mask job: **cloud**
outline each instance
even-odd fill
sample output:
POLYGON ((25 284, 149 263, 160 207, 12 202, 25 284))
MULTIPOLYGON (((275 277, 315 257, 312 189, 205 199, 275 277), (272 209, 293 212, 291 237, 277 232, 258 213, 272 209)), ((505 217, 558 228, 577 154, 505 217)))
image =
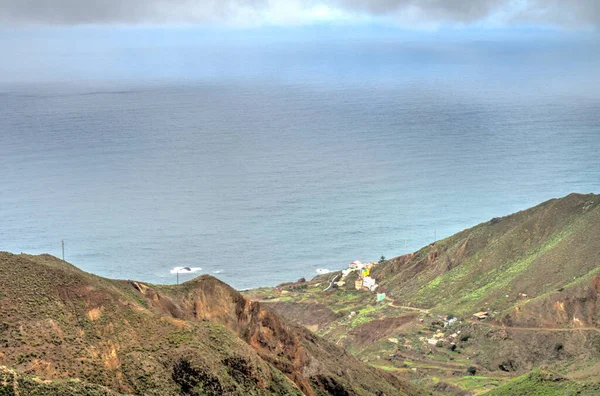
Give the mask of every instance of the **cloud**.
POLYGON ((137 24, 153 24, 191 22, 202 22, 226 20, 244 12, 258 10, 264 6, 264 0, 203 0, 199 1, 187 0, 0 0, 0 20, 6 23, 12 22, 50 24, 93 24, 114 23, 137 24))
POLYGON ((560 25, 570 27, 587 26, 596 28, 600 26, 600 1, 596 0, 528 0, 523 8, 515 17, 515 19, 525 22, 536 24, 551 25, 560 25))
POLYGON ((572 27, 597 27, 600 23, 600 1, 595 0, 348 0, 0 0, 0 24, 17 26, 24 25, 83 25, 90 24, 159 25, 208 24, 242 26, 281 25, 300 25, 320 22, 353 23, 364 21, 381 20, 406 28, 477 25, 496 25, 527 24, 572 27))
POLYGON ((434 20, 445 20, 463 22, 468 22, 478 20, 486 17, 496 8, 506 6, 509 1, 501 0, 479 0, 475 1, 463 0, 382 0, 376 1, 354 0, 337 0, 336 2, 342 7, 355 9, 372 14, 396 17, 407 16, 415 17, 423 20, 427 19, 434 20))

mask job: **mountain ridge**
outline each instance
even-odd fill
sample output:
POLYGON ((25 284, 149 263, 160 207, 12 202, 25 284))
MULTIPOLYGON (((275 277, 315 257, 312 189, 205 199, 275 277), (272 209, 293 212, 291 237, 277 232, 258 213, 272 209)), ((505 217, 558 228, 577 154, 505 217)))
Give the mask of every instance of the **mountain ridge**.
POLYGON ((385 293, 385 299, 377 303, 375 293, 354 290, 357 273, 351 273, 344 279, 345 284, 325 293, 322 286, 341 272, 318 276, 308 282, 284 284, 274 289, 264 288, 243 292, 251 298, 263 302, 288 319, 297 321, 373 365, 402 373, 415 382, 435 389, 439 385, 430 378, 443 378, 441 382, 461 387, 463 392, 482 392, 535 368, 549 366, 561 375, 583 379, 600 378, 600 274, 600 195, 574 193, 562 198, 556 198, 519 212, 487 221, 430 244, 415 252, 387 260, 372 267, 370 275, 378 284, 377 293, 385 293), (297 313, 303 310, 312 310, 313 306, 318 307, 320 321, 297 313), (486 312, 483 320, 473 317, 477 312, 486 312), (471 372, 477 372, 480 379, 473 378, 471 372))
POLYGON ((263 310, 260 303, 250 301, 233 289, 215 278, 205 275, 178 286, 152 285, 135 281, 115 281, 86 273, 50 255, 35 256, 0 253, 0 273, 2 288, 0 292, 0 346, 0 364, 15 369, 24 376, 38 375, 43 381, 58 381, 79 378, 81 387, 99 385, 122 394, 185 394, 189 395, 232 394, 297 394, 316 395, 339 394, 420 394, 419 388, 388 373, 365 365, 344 351, 299 326, 287 322, 269 310, 263 310))
POLYGON ((338 272, 267 288, 239 292, 212 276, 202 275, 180 285, 157 285, 131 280, 111 280, 87 273, 53 256, 0 253, 0 366, 4 366, 0 379, 6 392, 17 387, 34 391, 68 389, 75 395, 83 390, 124 394, 292 394, 323 395, 470 394, 496 390, 501 393, 533 386, 552 387, 552 378, 562 378, 556 389, 597 389, 592 385, 577 382, 600 379, 600 259, 600 195, 571 194, 504 217, 495 218, 428 245, 415 252, 378 263, 370 271, 385 299, 377 302, 374 293, 354 289, 355 272, 349 274, 342 285, 324 291, 338 272), (540 366, 557 374, 537 374, 540 366), (477 311, 487 312, 483 320, 473 317, 477 311))

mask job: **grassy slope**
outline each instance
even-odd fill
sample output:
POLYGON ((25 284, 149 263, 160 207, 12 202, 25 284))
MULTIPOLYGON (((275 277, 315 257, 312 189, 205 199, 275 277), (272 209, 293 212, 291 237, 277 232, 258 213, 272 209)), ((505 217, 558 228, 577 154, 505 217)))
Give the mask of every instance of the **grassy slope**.
POLYGON ((383 278, 381 282, 397 300, 445 313, 452 311, 458 314, 469 314, 482 308, 502 311, 524 303, 519 298, 519 293, 528 294, 528 299, 551 294, 562 287, 576 285, 571 281, 587 281, 598 269, 598 254, 600 242, 596 236, 600 222, 600 200, 598 196, 573 194, 559 200, 552 200, 525 211, 484 223, 424 248, 412 256, 405 256, 392 260, 375 273, 383 278))
POLYGON ((208 395, 212 394, 283 395, 301 394, 300 387, 310 394, 329 394, 355 388, 357 394, 369 394, 381 391, 390 394, 420 392, 413 386, 404 384, 395 377, 362 364, 336 347, 300 328, 289 326, 214 278, 203 277, 180 286, 155 286, 123 281, 115 281, 88 274, 51 256, 34 256, 0 253, 0 363, 28 376, 35 375, 52 382, 27 381, 28 386, 39 382, 38 392, 42 389, 50 395, 54 389, 67 389, 73 394, 88 394, 89 388, 99 385, 120 393, 167 395, 171 394, 208 395), (81 382, 64 382, 77 377, 81 382))
MULTIPOLYGON (((380 284, 380 291, 384 291, 393 301, 376 304, 372 293, 353 291, 351 278, 346 286, 331 293, 322 293, 325 277, 318 277, 299 288, 295 285, 286 296, 264 289, 246 292, 254 298, 274 302, 273 308, 283 315, 299 309, 286 308, 285 304, 308 304, 306 311, 317 304, 328 308, 339 317, 333 320, 330 315, 323 315, 323 321, 312 329, 373 364, 404 372, 418 383, 436 385, 440 378, 462 388, 481 391, 497 386, 511 377, 543 363, 554 363, 565 373, 573 369, 582 369, 600 360, 600 333, 588 330, 571 331, 574 327, 595 328, 600 320, 597 297, 600 293, 600 278, 594 278, 600 269, 600 240, 597 236, 600 229, 600 196, 572 194, 564 198, 551 200, 530 209, 501 218, 496 218, 425 247, 417 252, 390 260, 372 271, 380 284), (458 348, 454 352, 447 349, 449 342, 442 343, 442 348, 426 345, 419 337, 432 337, 437 330, 447 333, 459 331, 470 336, 468 340, 455 339, 458 348), (474 323, 470 315, 480 310, 492 311, 492 323, 474 323), (452 330, 444 329, 438 317, 454 314, 461 320, 452 330), (466 369, 474 365, 484 375, 466 376, 466 369), (395 329, 386 327, 390 318, 399 318, 395 329), (533 328, 529 330, 512 330, 504 325, 533 328), (395 346, 388 341, 388 337, 397 337, 400 342, 395 346), (544 328, 560 328, 549 333, 544 328), (401 318, 414 318, 407 324, 401 318), (347 314, 357 312, 353 319, 347 314), (498 369, 502 365, 508 372, 498 369)), ((289 317, 306 325, 306 318, 298 314, 289 317)))
POLYGON ((600 394, 600 384, 585 383, 581 383, 567 379, 551 373, 538 370, 532 372, 514 379, 496 389, 486 393, 486 396, 550 396, 590 396, 600 394))

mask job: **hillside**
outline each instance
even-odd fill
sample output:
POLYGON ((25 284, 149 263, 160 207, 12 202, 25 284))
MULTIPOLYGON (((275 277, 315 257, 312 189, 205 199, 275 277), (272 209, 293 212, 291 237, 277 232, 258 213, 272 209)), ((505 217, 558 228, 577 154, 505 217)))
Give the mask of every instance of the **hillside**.
POLYGON ((77 379, 63 380, 44 380, 32 375, 25 375, 16 371, 0 365, 0 395, 5 396, 25 395, 30 396, 64 395, 68 396, 73 395, 100 396, 116 396, 119 394, 112 391, 105 387, 84 382, 77 379))
POLYGON ((373 395, 422 394, 422 390, 390 373, 370 367, 343 350, 300 326, 291 324, 257 302, 252 302, 222 282, 209 276, 202 276, 178 286, 160 286, 131 281, 115 281, 88 274, 52 256, 35 256, 0 253, 0 367, 0 394, 59 394, 234 395, 301 395, 373 395))
MULTIPOLYGON (((537 303, 553 294, 564 293, 553 297, 561 300, 583 284, 587 285, 600 269, 599 264, 600 241, 597 234, 600 229, 600 200, 599 196, 573 194, 561 199, 551 200, 533 208, 507 217, 496 218, 431 245, 412 255, 399 257, 378 268, 376 274, 394 297, 411 305, 433 308, 440 312, 450 311, 467 314, 484 307, 501 312, 506 320, 512 319, 514 323, 530 324, 541 319, 525 315, 532 303, 537 303), (519 299, 519 294, 527 294, 526 300, 519 299)), ((551 323, 569 326, 574 316, 570 313, 557 315, 544 312, 544 317, 551 315, 551 323)), ((586 315, 582 323, 593 325, 597 319, 586 315)))
POLYGON ((385 301, 377 303, 374 292, 354 290, 355 272, 348 275, 343 286, 324 292, 325 286, 337 273, 317 277, 310 281, 282 285, 276 289, 264 288, 245 292, 251 299, 262 301, 280 314, 309 328, 375 366, 399 373, 419 384, 450 394, 475 393, 493 389, 515 377, 543 365, 549 365, 558 373, 577 380, 598 380, 600 376, 600 254, 600 196, 572 194, 505 217, 496 218, 429 245, 414 253, 395 258, 376 265, 370 273, 379 285, 377 293, 386 293, 385 301), (486 312, 487 319, 478 320, 472 314, 486 312))
POLYGON ((600 384, 582 384, 554 374, 540 370, 535 370, 530 373, 526 374, 508 382, 500 387, 487 393, 487 396, 512 396, 517 395, 540 396, 546 396, 550 395, 557 396, 590 396, 600 394, 600 384))

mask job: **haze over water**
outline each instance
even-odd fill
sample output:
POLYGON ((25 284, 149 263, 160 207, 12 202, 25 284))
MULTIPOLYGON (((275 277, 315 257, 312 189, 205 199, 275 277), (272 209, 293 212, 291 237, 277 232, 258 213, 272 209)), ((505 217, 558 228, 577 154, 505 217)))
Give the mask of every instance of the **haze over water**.
MULTIPOLYGON (((433 241, 482 222, 573 192, 600 192, 600 52, 596 41, 584 42, 577 37, 559 38, 545 33, 534 42, 508 37, 486 37, 480 41, 440 34, 417 40, 412 37, 366 37, 360 40, 301 40, 231 41, 217 49, 199 42, 183 49, 172 37, 149 49, 132 39, 121 45, 128 51, 108 50, 91 54, 78 45, 42 49, 44 63, 27 61, 40 55, 20 51, 18 60, 0 67, 4 78, 0 79, 0 251, 60 254, 60 240, 65 240, 67 261, 101 276, 174 284, 173 266, 199 267, 238 288, 272 285, 315 275, 316 268, 340 269, 353 259, 375 260, 411 252, 433 241)), ((83 31, 103 43, 112 40, 93 31, 83 31)))

